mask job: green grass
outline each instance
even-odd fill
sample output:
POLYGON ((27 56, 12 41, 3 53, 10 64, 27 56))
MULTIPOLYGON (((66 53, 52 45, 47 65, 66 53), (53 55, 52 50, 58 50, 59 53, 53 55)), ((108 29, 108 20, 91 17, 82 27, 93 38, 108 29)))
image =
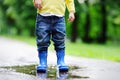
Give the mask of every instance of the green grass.
POLYGON ((10 35, 0 35, 1 36, 11 39, 12 39, 24 42, 31 45, 36 46, 36 41, 35 37, 24 36, 20 36, 12 35, 14 36, 10 35))
MULTIPOLYGON (((67 55, 70 55, 84 57, 92 58, 105 59, 107 60, 118 61, 119 63, 120 59, 120 45, 108 44, 110 45, 106 44, 105 45, 97 44, 86 44, 81 42, 71 43, 67 41, 66 44, 66 51, 67 55)), ((36 46, 36 44, 35 37, 31 38, 32 37, 20 36, 9 36, 3 35, 5 36, 9 38, 10 38, 22 41, 34 46, 36 46)), ((51 50, 55 50, 52 48, 54 48, 52 44, 49 49, 51 50)))
POLYGON ((66 46, 67 46, 66 49, 66 53, 70 55, 81 56, 91 58, 96 58, 109 60, 116 61, 120 61, 120 46, 116 45, 112 45, 112 44, 109 45, 105 44, 107 45, 93 44, 87 44, 78 42, 76 43, 68 43, 67 41, 66 46))

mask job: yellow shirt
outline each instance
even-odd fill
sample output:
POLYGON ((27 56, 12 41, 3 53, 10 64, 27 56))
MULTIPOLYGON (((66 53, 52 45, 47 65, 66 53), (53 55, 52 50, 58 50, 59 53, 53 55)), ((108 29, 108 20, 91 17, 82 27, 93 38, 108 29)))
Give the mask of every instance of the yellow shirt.
MULTIPOLYGON (((42 0, 42 8, 41 9, 37 9, 37 13, 42 14, 52 14, 64 16, 65 11, 66 7, 66 5, 69 12, 72 12, 70 11, 75 12, 74 1, 75 0, 42 0)), ((35 0, 33 0, 33 1, 34 1, 35 0)))

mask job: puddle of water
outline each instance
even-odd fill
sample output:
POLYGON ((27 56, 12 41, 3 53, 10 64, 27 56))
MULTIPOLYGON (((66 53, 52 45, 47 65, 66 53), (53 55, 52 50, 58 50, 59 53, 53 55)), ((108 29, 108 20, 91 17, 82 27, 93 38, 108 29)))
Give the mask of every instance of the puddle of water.
MULTIPOLYGON (((4 68, 12 70, 18 72, 27 74, 32 75, 34 75, 35 77, 36 73, 35 66, 37 65, 27 65, 25 66, 14 66, 8 67, 10 66, 6 67, 2 67, 4 68)), ((72 79, 70 78, 75 79, 73 78, 77 79, 84 78, 85 79, 90 77, 86 76, 82 76, 74 74, 72 74, 72 71, 77 70, 83 69, 82 68, 82 67, 70 65, 69 67, 70 67, 69 73, 70 72, 69 74, 68 72, 68 79, 72 79)), ((55 77, 56 79, 56 66, 54 65, 49 65, 48 68, 48 78, 52 79, 53 80, 55 77)))

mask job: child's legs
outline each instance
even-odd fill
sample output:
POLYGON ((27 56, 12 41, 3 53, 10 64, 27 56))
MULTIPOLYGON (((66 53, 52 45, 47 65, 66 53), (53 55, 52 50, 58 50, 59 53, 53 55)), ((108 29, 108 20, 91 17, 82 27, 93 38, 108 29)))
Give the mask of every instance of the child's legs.
POLYGON ((36 38, 37 43, 38 51, 47 51, 48 47, 50 44, 50 24, 47 23, 48 19, 47 21, 47 18, 42 17, 44 16, 38 15, 37 14, 36 25, 36 32, 37 40, 36 38))
POLYGON ((55 51, 56 49, 57 60, 57 64, 59 67, 59 69, 64 70, 68 70, 68 66, 66 65, 64 61, 65 51, 65 40, 66 30, 65 26, 64 17, 59 17, 61 18, 57 19, 56 25, 55 23, 52 30, 52 40, 54 41, 55 51))
POLYGON ((47 70, 47 51, 48 47, 50 44, 50 24, 48 22, 48 18, 40 15, 38 13, 36 21, 36 34, 37 40, 36 38, 38 50, 39 64, 37 67, 37 71, 42 71, 46 72, 47 70))
POLYGON ((65 24, 64 17, 60 17, 54 25, 52 31, 52 39, 54 42, 55 49, 56 51, 57 59, 57 63, 59 70, 60 70, 63 71, 61 70, 68 71, 69 67, 65 64, 64 60, 65 52, 65 41, 66 29, 65 24))

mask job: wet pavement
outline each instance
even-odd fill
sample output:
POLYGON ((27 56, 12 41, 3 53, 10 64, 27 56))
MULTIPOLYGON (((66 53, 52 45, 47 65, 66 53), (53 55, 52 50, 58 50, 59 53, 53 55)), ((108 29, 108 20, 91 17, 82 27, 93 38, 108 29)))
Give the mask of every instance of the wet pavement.
POLYGON ((17 72, 4 69, 0 68, 0 80, 36 80, 36 77, 34 76, 21 73, 17 73, 17 72))
MULTIPOLYGON (((75 65, 81 67, 81 68, 71 72, 69 73, 81 76, 89 77, 90 78, 73 79, 69 79, 72 80, 120 80, 120 64, 119 62, 115 62, 103 60, 92 59, 77 57, 66 56, 66 63, 70 65, 75 65)), ((14 40, 9 39, 2 37, 0 37, 0 67, 5 66, 25 65, 37 64, 38 62, 37 54, 37 50, 36 47, 31 46, 25 43, 14 40)), ((36 80, 35 76, 19 73, 1 68, 0 69, 0 80, 2 79, 3 80, 36 80)), ((55 52, 49 52, 48 59, 48 64, 56 64, 56 59, 55 52)))

